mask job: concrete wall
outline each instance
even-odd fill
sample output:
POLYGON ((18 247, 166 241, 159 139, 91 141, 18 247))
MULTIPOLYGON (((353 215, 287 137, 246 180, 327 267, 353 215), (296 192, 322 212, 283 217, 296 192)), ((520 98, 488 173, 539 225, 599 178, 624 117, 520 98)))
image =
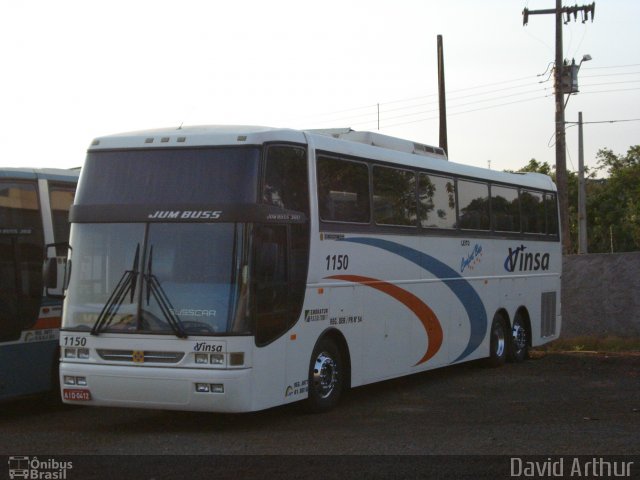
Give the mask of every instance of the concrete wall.
POLYGON ((575 255, 565 256, 563 262, 562 293, 562 309, 563 321, 561 337, 568 338, 585 335, 613 335, 625 337, 631 336, 640 337, 640 251, 631 253, 575 255))

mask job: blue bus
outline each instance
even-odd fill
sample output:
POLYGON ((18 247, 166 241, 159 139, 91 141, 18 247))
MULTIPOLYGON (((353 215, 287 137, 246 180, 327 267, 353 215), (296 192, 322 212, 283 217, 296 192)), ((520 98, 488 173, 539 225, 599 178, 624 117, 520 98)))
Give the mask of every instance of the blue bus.
POLYGON ((0 173, 0 400, 50 391, 57 385, 59 356, 58 343, 62 309, 61 289, 48 289, 44 287, 43 274, 43 264, 45 257, 53 257, 60 265, 66 261, 69 232, 68 214, 74 198, 79 170, 10 168, 1 168, 0 173))

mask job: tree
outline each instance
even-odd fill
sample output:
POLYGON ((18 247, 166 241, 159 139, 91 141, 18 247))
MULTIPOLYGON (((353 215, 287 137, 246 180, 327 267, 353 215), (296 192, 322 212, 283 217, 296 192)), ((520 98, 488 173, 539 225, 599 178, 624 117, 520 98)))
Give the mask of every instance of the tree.
MULTIPOLYGON (((625 155, 616 155, 609 149, 600 149, 597 154, 598 166, 596 171, 586 171, 588 250, 592 253, 636 251, 640 249, 640 144, 629 148, 625 155), (607 176, 602 179, 595 178, 596 172, 602 172, 607 176)), ((568 172, 569 214, 571 242, 574 254, 577 244, 578 217, 577 215, 578 177, 576 172, 568 172)), ((555 182, 555 173, 548 163, 532 159, 518 172, 535 172, 550 175, 555 182)))
POLYGON ((617 155, 608 149, 600 149, 596 156, 598 160, 598 171, 604 171, 608 176, 588 197, 588 216, 591 222, 588 234, 590 247, 590 251, 599 252, 616 251, 616 252, 640 250, 640 144, 629 148, 626 155, 617 155))

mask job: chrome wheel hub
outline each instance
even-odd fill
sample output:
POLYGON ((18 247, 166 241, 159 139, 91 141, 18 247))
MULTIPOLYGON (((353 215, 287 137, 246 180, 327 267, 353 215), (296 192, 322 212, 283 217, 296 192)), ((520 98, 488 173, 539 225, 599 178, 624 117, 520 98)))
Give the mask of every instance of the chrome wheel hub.
POLYGON ((316 359, 313 374, 313 386, 318 395, 322 398, 326 398, 331 395, 338 381, 338 372, 336 364, 332 358, 323 352, 316 359))
POLYGON ((513 327, 513 331, 512 332, 516 349, 518 351, 526 348, 527 344, 526 331, 521 325, 516 323, 513 327))
POLYGON ((504 330, 502 326, 498 324, 493 330, 493 337, 496 357, 500 357, 504 354, 505 350, 505 335, 504 330))

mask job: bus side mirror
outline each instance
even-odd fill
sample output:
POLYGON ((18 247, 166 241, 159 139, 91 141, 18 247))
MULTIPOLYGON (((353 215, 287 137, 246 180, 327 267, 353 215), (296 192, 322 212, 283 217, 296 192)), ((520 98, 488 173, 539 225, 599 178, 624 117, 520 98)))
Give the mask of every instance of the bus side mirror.
POLYGON ((43 267, 43 282, 46 296, 50 298, 56 298, 60 299, 64 298, 63 292, 66 288, 66 284, 69 276, 70 261, 67 261, 66 256, 61 256, 60 253, 66 253, 70 248, 69 243, 59 243, 49 244, 45 246, 45 261, 43 267), (49 255, 49 249, 53 249, 53 256, 49 255))
POLYGON ((52 258, 49 258, 45 261, 43 271, 43 275, 44 285, 47 290, 52 289, 56 289, 58 285, 58 260, 57 256, 52 258))

